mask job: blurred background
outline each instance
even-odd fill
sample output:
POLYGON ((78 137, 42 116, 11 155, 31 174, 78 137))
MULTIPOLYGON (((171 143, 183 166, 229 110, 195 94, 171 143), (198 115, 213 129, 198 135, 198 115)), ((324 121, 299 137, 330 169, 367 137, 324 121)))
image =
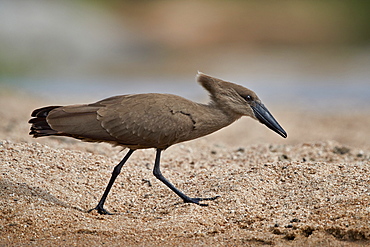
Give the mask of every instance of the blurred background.
MULTIPOLYGON (((0 0, 0 96, 14 91, 42 99, 53 104, 90 102, 113 95, 146 92, 174 93, 195 100, 206 101, 206 92, 193 80, 198 70, 208 74, 241 84, 255 91, 270 109, 298 109, 302 112, 340 113, 368 112, 370 105, 370 1, 352 0, 335 1, 331 0, 313 1, 296 0, 276 1, 239 0, 227 1, 218 0, 176 1, 126 1, 112 0, 108 1, 70 0, 58 1, 36 0, 0 0)), ((369 126, 363 126, 364 130, 370 131, 369 126)))

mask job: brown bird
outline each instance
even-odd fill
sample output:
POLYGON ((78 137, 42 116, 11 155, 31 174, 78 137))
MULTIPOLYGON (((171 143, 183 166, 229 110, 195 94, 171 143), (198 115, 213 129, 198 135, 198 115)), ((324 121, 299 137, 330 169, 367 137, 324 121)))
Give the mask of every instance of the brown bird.
POLYGON ((136 149, 156 148, 156 154, 153 175, 161 181, 187 203, 193 203, 203 206, 207 205, 199 202, 206 200, 215 200, 218 196, 207 198, 192 198, 186 195, 169 182, 162 174, 160 170, 160 156, 162 151, 174 144, 198 138, 209 134, 229 125, 243 116, 248 116, 259 121, 286 139, 287 134, 270 113, 253 91, 236 84, 218 79, 202 73, 198 72, 197 81, 210 93, 210 102, 206 104, 196 103, 176 95, 151 93, 115 96, 90 104, 85 104, 65 106, 49 106, 34 110, 29 121, 32 125, 30 135, 36 138, 46 136, 67 136, 91 142, 105 142, 129 148, 129 150, 123 159, 114 169, 109 182, 101 199, 95 209, 101 214, 110 214, 103 206, 111 188, 122 167, 136 149))

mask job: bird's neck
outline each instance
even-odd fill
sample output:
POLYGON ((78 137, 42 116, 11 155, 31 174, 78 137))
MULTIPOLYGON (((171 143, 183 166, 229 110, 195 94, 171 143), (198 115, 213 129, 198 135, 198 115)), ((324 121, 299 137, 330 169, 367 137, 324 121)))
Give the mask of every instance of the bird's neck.
POLYGON ((198 115, 195 120, 196 124, 196 129, 198 129, 204 133, 209 134, 229 125, 241 117, 241 115, 236 114, 233 112, 228 111, 213 101, 209 102, 211 103, 205 104, 198 104, 201 109, 202 114, 198 115))

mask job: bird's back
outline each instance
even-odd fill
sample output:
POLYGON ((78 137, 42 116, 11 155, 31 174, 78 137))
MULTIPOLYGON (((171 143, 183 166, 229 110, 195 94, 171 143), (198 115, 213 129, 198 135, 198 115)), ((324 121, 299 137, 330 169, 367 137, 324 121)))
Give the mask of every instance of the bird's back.
MULTIPOLYGON (((165 148, 178 142, 188 140, 195 127, 195 123, 188 112, 194 112, 199 104, 193 102, 176 95, 164 94, 137 94, 135 95, 127 95, 117 96, 105 99, 92 104, 76 105, 55 107, 50 109, 42 108, 50 111, 37 117, 37 113, 33 114, 35 118, 29 122, 37 123, 36 119, 44 117, 44 126, 46 122, 52 131, 49 130, 47 135, 60 135, 69 136, 88 141, 104 141, 132 148, 165 148)), ((39 134, 44 131, 37 126, 33 126, 35 137, 44 136, 39 134)), ((34 112, 41 112, 39 109, 34 112)))
POLYGON ((164 148, 183 140, 194 129, 193 122, 189 116, 183 113, 190 108, 194 109, 198 106, 196 103, 175 95, 165 94, 138 94, 134 95, 130 95, 114 97, 95 103, 104 106, 99 109, 97 118, 101 123, 101 125, 110 135, 119 140, 120 144, 135 148, 148 148, 153 147, 160 148, 164 148))

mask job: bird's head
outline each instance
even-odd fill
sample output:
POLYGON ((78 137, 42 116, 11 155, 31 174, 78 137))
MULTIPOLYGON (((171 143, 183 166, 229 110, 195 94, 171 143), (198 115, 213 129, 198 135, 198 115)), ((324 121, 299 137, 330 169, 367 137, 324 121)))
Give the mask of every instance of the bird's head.
POLYGON ((239 85, 229 82, 198 72, 197 80, 210 94, 212 101, 225 111, 231 111, 233 114, 243 116, 249 116, 263 124, 283 137, 286 138, 287 134, 283 128, 279 124, 268 110, 263 104, 256 94, 251 90, 239 85))

